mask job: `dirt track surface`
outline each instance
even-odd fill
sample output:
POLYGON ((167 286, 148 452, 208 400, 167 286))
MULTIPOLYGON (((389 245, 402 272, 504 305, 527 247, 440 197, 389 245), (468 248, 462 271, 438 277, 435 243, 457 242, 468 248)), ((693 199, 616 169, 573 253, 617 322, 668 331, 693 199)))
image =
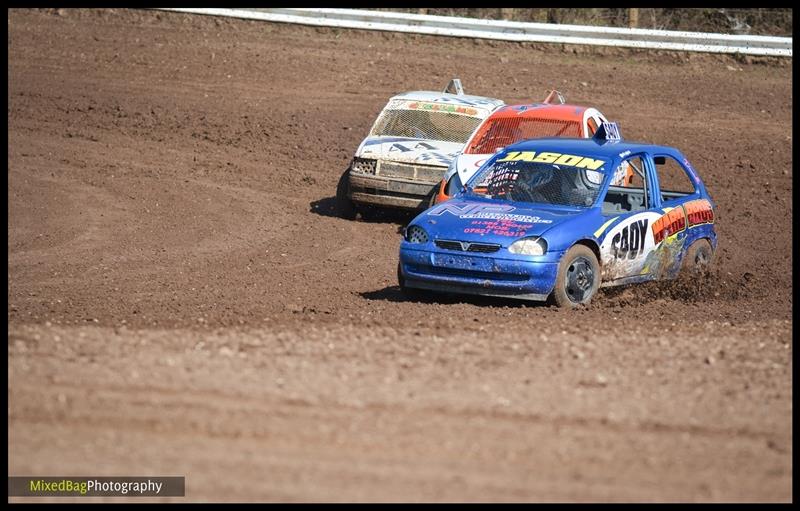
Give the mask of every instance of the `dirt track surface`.
POLYGON ((790 501, 792 452, 791 67, 746 63, 718 56, 596 51, 290 26, 148 11, 11 11, 8 17, 8 169, 9 475, 186 475, 187 500, 526 501, 790 501), (375 221, 347 221, 332 214, 333 196, 339 175, 388 97, 403 90, 439 89, 453 76, 461 77, 468 92, 499 97, 510 103, 540 99, 547 88, 558 87, 572 103, 594 105, 620 124, 625 138, 679 146, 701 173, 717 206, 719 245, 715 273, 695 285, 651 285, 604 291, 589 309, 571 312, 501 300, 442 297, 413 302, 404 298, 394 282, 400 229, 412 216, 391 214, 375 221))

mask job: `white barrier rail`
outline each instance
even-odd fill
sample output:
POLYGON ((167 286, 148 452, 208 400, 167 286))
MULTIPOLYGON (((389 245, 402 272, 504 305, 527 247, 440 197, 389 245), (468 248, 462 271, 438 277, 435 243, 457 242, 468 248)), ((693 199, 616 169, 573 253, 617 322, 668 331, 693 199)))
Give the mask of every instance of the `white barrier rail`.
POLYGON ((276 22, 345 28, 362 29, 514 41, 612 46, 651 49, 720 53, 738 53, 751 55, 792 57, 792 37, 757 36, 607 27, 520 22, 350 9, 271 8, 263 9, 183 8, 160 9, 162 10, 276 22))

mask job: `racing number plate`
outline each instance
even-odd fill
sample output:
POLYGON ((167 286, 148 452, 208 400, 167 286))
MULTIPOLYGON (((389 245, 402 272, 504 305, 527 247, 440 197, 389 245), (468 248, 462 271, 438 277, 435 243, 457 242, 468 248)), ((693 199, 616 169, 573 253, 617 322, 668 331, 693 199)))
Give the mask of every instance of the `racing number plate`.
POLYGON ((466 270, 490 272, 495 264, 491 258, 466 256, 434 253, 432 259, 433 266, 440 267, 466 270))

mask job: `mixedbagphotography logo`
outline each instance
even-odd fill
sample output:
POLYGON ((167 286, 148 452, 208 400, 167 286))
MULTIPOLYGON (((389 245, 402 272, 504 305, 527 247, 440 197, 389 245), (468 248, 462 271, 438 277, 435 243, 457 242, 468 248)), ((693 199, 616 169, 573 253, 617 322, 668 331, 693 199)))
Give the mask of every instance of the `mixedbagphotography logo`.
POLYGON ((181 476, 158 477, 146 476, 138 477, 134 476, 126 477, 78 477, 72 476, 56 477, 8 476, 8 496, 45 497, 108 496, 130 497, 135 496, 185 496, 185 477, 181 476))

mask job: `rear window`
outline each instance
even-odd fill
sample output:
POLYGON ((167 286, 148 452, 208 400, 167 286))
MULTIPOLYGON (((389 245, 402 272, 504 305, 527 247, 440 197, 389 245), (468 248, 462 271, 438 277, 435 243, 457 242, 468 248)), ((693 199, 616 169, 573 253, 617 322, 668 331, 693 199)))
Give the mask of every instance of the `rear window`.
POLYGON ((464 152, 468 154, 491 154, 497 149, 526 139, 550 137, 565 137, 578 138, 582 136, 579 122, 573 121, 523 117, 505 118, 487 121, 479 130, 469 147, 464 152))

